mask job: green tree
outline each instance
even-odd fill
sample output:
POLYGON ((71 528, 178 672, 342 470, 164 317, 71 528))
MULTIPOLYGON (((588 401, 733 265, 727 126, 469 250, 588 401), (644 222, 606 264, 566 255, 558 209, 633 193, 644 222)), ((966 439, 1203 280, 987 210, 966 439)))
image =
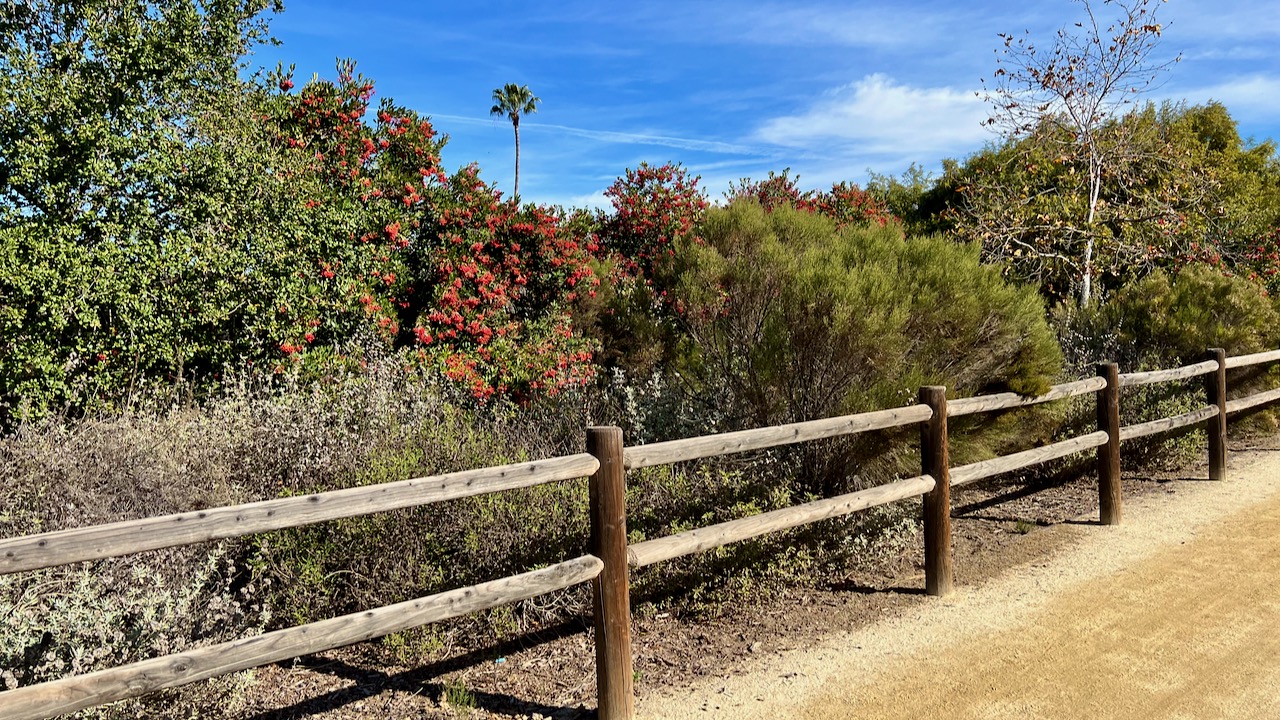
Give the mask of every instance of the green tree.
POLYGON ((182 380, 250 350, 264 335, 245 325, 256 299, 245 287, 265 281, 259 272, 275 255, 260 244, 288 231, 281 223, 298 201, 285 179, 295 167, 268 150, 258 114, 261 88, 239 78, 246 52, 265 38, 264 1, 224 2, 165 0, 149 3, 66 3, 49 0, 0 6, 0 407, 24 401, 36 407, 71 403, 109 388, 121 393, 150 377, 182 380))
MULTIPOLYGON (((1280 221, 1280 167, 1273 142, 1250 144, 1241 139, 1225 106, 1214 103, 1202 106, 1148 104, 1106 124, 1099 133, 1126 137, 1127 151, 1113 158, 1099 179, 1098 200, 1088 234, 1094 243, 1092 262, 1093 290, 1106 293, 1158 268, 1175 269, 1193 262, 1206 263, 1245 275, 1268 272, 1267 232, 1280 221)), ((1082 231, 1078 219, 1087 215, 1089 174, 1086 159, 1054 151, 1055 144, 1038 136, 1066 131, 1046 123, 1031 136, 984 149, 959 166, 951 164, 937 186, 924 195, 951 204, 951 228, 961 239, 981 241, 985 259, 1003 264, 1010 276, 1039 284, 1046 297, 1057 301, 1080 293, 1082 231)))
POLYGON ((490 110, 491 115, 505 115, 512 121, 515 138, 515 178, 513 190, 513 195, 518 197, 518 192, 520 157, 520 143, 519 124, 521 115, 536 112, 536 104, 542 101, 538 97, 534 96, 527 85, 518 86, 513 83, 508 83, 502 87, 494 89, 492 93, 493 105, 490 110))

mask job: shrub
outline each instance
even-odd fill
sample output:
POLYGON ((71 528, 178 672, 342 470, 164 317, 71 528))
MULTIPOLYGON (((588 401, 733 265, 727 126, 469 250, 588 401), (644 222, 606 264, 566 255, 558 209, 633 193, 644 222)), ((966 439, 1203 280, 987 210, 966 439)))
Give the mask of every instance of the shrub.
MULTIPOLYGON (((1062 307, 1054 314, 1062 346, 1072 373, 1092 376, 1097 362, 1116 361, 1124 373, 1176 367, 1201 361, 1209 347, 1223 347, 1230 356, 1275 348, 1280 339, 1280 318, 1273 301, 1257 282, 1225 275, 1210 266, 1192 265, 1171 276, 1160 270, 1119 290, 1107 302, 1086 307, 1062 307)), ((1122 395, 1122 420, 1128 425, 1191 411, 1203 405, 1202 383, 1198 379, 1186 382, 1129 388, 1122 395)), ((1157 439, 1135 445, 1140 463, 1158 457, 1178 463, 1203 447, 1204 437, 1198 431, 1184 439, 1157 439)), ((1229 378, 1238 393, 1258 384, 1257 372, 1229 378)), ((1083 411, 1083 422, 1091 422, 1091 411, 1083 411)))
POLYGON ((781 206, 824 215, 834 221, 839 228, 849 225, 878 225, 883 227, 891 223, 900 223, 882 200, 874 194, 848 182, 834 183, 830 191, 801 191, 798 184, 799 176, 791 176, 788 168, 780 174, 770 171, 767 180, 759 181, 743 178, 738 185, 732 184, 726 195, 730 202, 754 198, 768 213, 781 206))
POLYGON ((1280 314, 1263 287, 1251 280, 1226 275, 1207 266, 1193 265, 1171 276, 1160 270, 1119 290, 1104 303, 1084 307, 1064 306, 1055 311, 1055 319, 1068 364, 1081 374, 1092 374, 1095 363, 1114 360, 1125 372, 1172 367, 1201 360, 1209 347, 1223 347, 1229 355, 1244 354, 1274 348, 1280 340, 1280 314))
MULTIPOLYGON (((692 339, 683 369, 700 380, 698 395, 712 404, 727 403, 738 426, 762 426, 912 404, 920 385, 945 384, 958 396, 1005 389, 1030 395, 1045 391, 1059 369, 1060 355, 1035 290, 1006 283, 996 269, 979 265, 977 249, 938 238, 906 238, 898 227, 874 225, 837 229, 831 219, 782 206, 768 212, 749 199, 710 212, 703 226, 704 245, 690 245, 677 297, 682 322, 692 339)), ((849 465, 853 446, 866 448, 866 442, 846 444, 831 460, 832 469, 849 465)))
POLYGON ((1280 315, 1264 289, 1256 283, 1238 277, 1229 277, 1210 267, 1190 266, 1171 277, 1162 271, 1119 291, 1103 312, 1116 331, 1124 352, 1145 354, 1149 358, 1175 363, 1198 361, 1208 347, 1223 347, 1230 354, 1243 354, 1273 348, 1280 337, 1280 315))

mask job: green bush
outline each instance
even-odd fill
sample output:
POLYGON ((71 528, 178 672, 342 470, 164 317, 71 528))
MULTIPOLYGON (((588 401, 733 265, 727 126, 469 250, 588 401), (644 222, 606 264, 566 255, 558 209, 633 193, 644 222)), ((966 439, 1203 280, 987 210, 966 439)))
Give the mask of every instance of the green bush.
POLYGON ((1123 373, 1174 367, 1202 360, 1210 347, 1222 347, 1230 356, 1274 349, 1280 341, 1280 313, 1262 285, 1242 278, 1227 276, 1208 266, 1193 265, 1172 276, 1160 270, 1119 290, 1104 303, 1084 307, 1062 306, 1054 313, 1059 337, 1069 367, 1078 375, 1092 375, 1098 362, 1118 362, 1123 373))
MULTIPOLYGON (((912 404, 921 385, 945 385, 959 397, 1004 389, 1032 395, 1046 391, 1060 368, 1060 354, 1035 289, 1008 284, 996 269, 979 264, 977 248, 934 237, 908 238, 894 225, 837 228, 829 218, 781 206, 769 212, 748 199, 711 211, 702 227, 705 244, 688 244, 685 271, 678 287, 677 309, 692 340, 681 369, 700 382, 696 390, 709 415, 726 414, 730 425, 763 426, 912 404)), ((843 478, 827 477, 808 489, 824 493, 847 480, 858 450, 867 451, 875 439, 806 448, 808 470, 828 475, 812 463, 814 452, 828 455, 830 472, 844 472, 843 478)))
MULTIPOLYGON (((1055 314, 1061 344, 1069 366, 1076 375, 1092 375, 1098 362, 1117 361, 1122 373, 1172 368, 1201 361, 1210 347, 1222 347, 1232 356, 1276 348, 1280 340, 1280 314, 1262 286, 1243 278, 1226 276, 1210 266, 1192 265, 1171 276, 1160 270, 1119 290, 1104 303, 1084 307, 1062 307, 1055 314)), ((1122 421, 1129 425, 1188 412, 1203 406, 1203 384, 1199 380, 1128 388, 1122 395, 1122 421)), ((1144 463, 1158 457, 1177 464, 1200 452, 1206 440, 1197 430, 1191 434, 1170 439, 1161 437, 1135 444, 1128 456, 1144 463)), ((1234 392, 1247 392, 1264 380, 1255 372, 1229 376, 1234 392)), ((1091 422, 1091 410, 1082 410, 1082 422, 1091 422)))
POLYGON ((1280 314, 1260 284, 1237 277, 1229 277, 1210 267, 1197 265, 1189 267, 1171 277, 1163 272, 1157 272, 1117 293, 1104 309, 1104 316, 1116 330, 1123 352, 1140 355, 1139 361, 1193 362, 1200 360, 1208 347, 1223 347, 1230 354, 1243 354, 1274 348, 1280 337, 1280 314))

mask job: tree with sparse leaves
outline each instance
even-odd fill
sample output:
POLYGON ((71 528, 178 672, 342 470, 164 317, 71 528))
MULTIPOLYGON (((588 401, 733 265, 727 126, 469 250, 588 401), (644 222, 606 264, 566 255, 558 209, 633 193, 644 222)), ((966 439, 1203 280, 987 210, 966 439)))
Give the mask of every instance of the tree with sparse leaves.
POLYGON ((527 85, 518 86, 513 83, 507 83, 501 88, 494 89, 492 95, 493 105, 490 110, 491 115, 505 115, 512 121, 515 138, 515 177, 513 189, 513 195, 518 197, 519 170, 520 160, 520 145, 519 124, 521 115, 536 112, 536 106, 541 101, 539 97, 534 96, 527 85))
MULTIPOLYGON (((1086 19, 1059 30, 1051 44, 1038 47, 1028 35, 1000 34, 1004 45, 997 49, 997 68, 984 96, 994 110, 987 122, 1013 140, 1031 139, 1023 147, 1036 156, 1014 162, 1052 162, 1080 167, 1083 172, 1055 192, 1071 203, 1079 195, 1080 217, 1074 222, 1050 230, 1058 235, 1052 249, 1025 241, 1025 234, 1004 232, 998 225, 983 228, 982 243, 988 255, 1003 259, 1015 253, 1034 255, 1049 252, 1047 259, 1073 266, 1079 298, 1086 303, 1093 293, 1099 227, 1096 222, 1099 206, 1107 200, 1103 192, 1111 169, 1124 161, 1133 147, 1122 123, 1115 122, 1138 94, 1150 88, 1177 58, 1162 60, 1155 52, 1164 27, 1155 18, 1162 0, 1104 0, 1099 4, 1081 0, 1086 19), (1114 11, 1114 20, 1100 18, 1100 11, 1114 11)), ((1003 187, 1013 203, 1037 199, 1025 196, 1021 187, 1003 187)))

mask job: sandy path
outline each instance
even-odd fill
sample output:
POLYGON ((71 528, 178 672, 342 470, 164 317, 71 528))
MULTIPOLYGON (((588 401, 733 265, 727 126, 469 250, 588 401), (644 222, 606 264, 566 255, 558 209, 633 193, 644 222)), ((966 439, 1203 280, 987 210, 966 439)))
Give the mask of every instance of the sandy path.
POLYGON ((1126 524, 1118 527, 1063 525, 1043 530, 1063 534, 1067 542, 1053 557, 1014 570, 979 587, 962 587, 952 598, 927 600, 901 616, 856 631, 835 634, 819 645, 766 658, 749 674, 718 679, 678 695, 646 697, 639 706, 641 718, 925 718, 1280 718, 1280 451, 1233 455, 1227 483, 1178 482, 1126 505, 1126 524))

